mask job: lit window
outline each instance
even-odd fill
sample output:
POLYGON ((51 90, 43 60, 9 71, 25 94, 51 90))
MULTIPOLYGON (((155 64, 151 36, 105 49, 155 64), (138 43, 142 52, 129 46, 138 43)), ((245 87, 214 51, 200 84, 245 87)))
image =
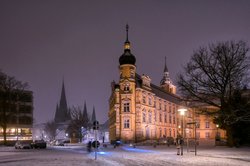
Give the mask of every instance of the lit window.
POLYGON ((149 105, 152 105, 152 99, 153 98, 149 97, 149 105))
POLYGON ((143 121, 145 124, 146 120, 146 113, 147 112, 143 111, 143 121))
POLYGON ((146 98, 143 94, 143 102, 145 105, 146 101, 146 98))
POLYGON ((210 133, 208 132, 205 133, 205 138, 208 138, 206 139, 210 138, 210 133))
POLYGON ((129 103, 124 103, 124 112, 130 112, 130 108, 129 103))
POLYGON ((148 114, 148 122, 151 123, 152 123, 152 113, 150 111, 148 114))
POLYGON ((171 103, 169 103, 169 104, 169 108, 168 112, 171 113, 171 108, 172 110, 171 103))
POLYGON ((200 132, 196 132, 196 138, 199 139, 200 137, 200 132))
POLYGON ((129 128, 130 126, 130 124, 129 119, 125 119, 124 122, 124 128, 129 128))
POLYGON ((210 128, 210 122, 206 121, 205 124, 205 128, 210 128))
POLYGON ((157 122, 157 114, 155 110, 155 122, 157 122))
POLYGON ((125 84, 124 89, 124 91, 129 91, 129 84, 125 84))
POLYGON ((196 126, 196 128, 200 128, 200 121, 197 121, 196 126))

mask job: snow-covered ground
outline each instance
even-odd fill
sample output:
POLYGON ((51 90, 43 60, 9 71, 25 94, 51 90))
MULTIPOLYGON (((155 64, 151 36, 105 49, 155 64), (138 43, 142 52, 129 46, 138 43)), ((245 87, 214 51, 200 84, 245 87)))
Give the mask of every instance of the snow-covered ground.
POLYGON ((115 165, 124 166, 165 166, 169 165, 184 166, 194 165, 203 166, 209 165, 210 166, 233 166, 250 165, 250 148, 238 148, 216 147, 198 147, 198 152, 196 157, 193 152, 188 152, 184 149, 184 156, 177 156, 175 147, 158 146, 155 148, 151 146, 139 146, 135 148, 128 146, 123 146, 115 148, 111 146, 107 148, 100 148, 97 154, 97 159, 96 161, 94 152, 90 153, 86 152, 85 146, 81 145, 75 145, 73 146, 69 145, 62 147, 49 147, 46 149, 37 149, 17 150, 12 147, 0 147, 0 166, 49 166, 93 166, 117 166, 115 165))

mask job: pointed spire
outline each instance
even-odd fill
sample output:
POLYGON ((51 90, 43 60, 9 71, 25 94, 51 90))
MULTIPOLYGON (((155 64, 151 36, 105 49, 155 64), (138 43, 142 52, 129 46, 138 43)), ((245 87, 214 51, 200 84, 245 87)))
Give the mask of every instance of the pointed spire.
POLYGON ((160 83, 160 85, 169 84, 171 83, 171 80, 170 79, 168 70, 166 62, 166 56, 165 58, 164 71, 163 77, 160 83))
POLYGON ((68 120, 70 120, 70 118, 68 110, 66 96, 64 83, 64 79, 63 77, 62 86, 61 95, 59 105, 57 103, 57 108, 55 116, 54 120, 55 118, 56 122, 64 122, 68 120))
POLYGON ((168 70, 166 62, 166 55, 165 58, 165 64, 164 69, 164 73, 167 72, 168 72, 168 70))
POLYGON ((88 116, 86 104, 86 101, 84 101, 84 107, 83 112, 83 116, 86 117, 88 116))
POLYGON ((126 24, 126 40, 124 44, 124 49, 126 50, 130 50, 130 43, 128 39, 128 34, 129 26, 130 25, 126 24))
POLYGON ((56 105, 56 110, 54 120, 56 122, 58 122, 58 117, 60 113, 59 114, 59 110, 58 103, 56 105))
POLYGON ((126 24, 126 42, 129 42, 128 38, 128 34, 129 26, 130 25, 126 24))
POLYGON ((93 106, 92 119, 91 117, 92 122, 96 121, 95 106, 94 108, 93 106))

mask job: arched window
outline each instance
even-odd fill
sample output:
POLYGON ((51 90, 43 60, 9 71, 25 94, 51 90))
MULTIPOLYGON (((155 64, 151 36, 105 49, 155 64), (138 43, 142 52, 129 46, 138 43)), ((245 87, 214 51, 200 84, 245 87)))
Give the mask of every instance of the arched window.
POLYGON ((162 122, 162 114, 160 112, 159 117, 159 122, 162 122))
POLYGON ((124 118, 124 128, 130 128, 130 121, 127 117, 125 120, 124 118))
POLYGON ((142 122, 146 123, 146 113, 145 109, 143 109, 142 116, 142 122))
POLYGON ((129 83, 125 83, 124 86, 124 91, 127 92, 130 90, 130 86, 129 83))
POLYGON ((127 102, 124 102, 123 106, 124 110, 124 112, 130 112, 130 104, 127 100, 127 102))
POLYGON ((148 123, 152 123, 152 113, 151 110, 148 114, 148 123))

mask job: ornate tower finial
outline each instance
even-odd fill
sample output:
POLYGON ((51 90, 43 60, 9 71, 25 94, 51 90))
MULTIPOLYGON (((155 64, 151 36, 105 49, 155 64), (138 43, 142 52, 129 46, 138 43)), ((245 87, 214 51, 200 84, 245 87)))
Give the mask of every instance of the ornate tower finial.
POLYGON ((120 56, 119 61, 120 65, 126 64, 130 64, 135 65, 136 60, 135 56, 131 53, 130 47, 130 43, 128 39, 128 34, 129 26, 130 25, 126 24, 126 41, 124 43, 124 53, 120 56))
POLYGON ((128 34, 129 26, 130 25, 126 24, 126 42, 129 42, 128 38, 128 34))
POLYGON ((130 50, 130 43, 128 39, 128 34, 129 26, 130 25, 126 24, 126 40, 124 46, 125 51, 126 50, 130 50))
POLYGON ((165 64, 164 69, 164 73, 169 71, 168 70, 166 63, 166 55, 165 58, 165 64))

